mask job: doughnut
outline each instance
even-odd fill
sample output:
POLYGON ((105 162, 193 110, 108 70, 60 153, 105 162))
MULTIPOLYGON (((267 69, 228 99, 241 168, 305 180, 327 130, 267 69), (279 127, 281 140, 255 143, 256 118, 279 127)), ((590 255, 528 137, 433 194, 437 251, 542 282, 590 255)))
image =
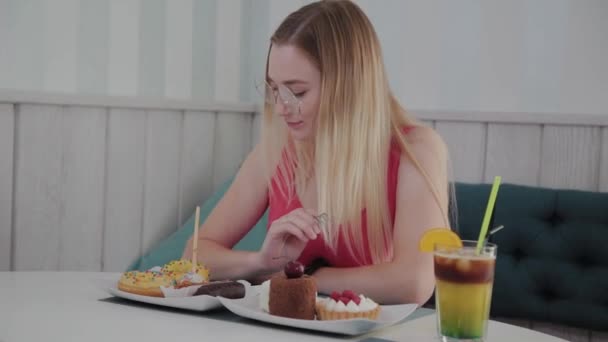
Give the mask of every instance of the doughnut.
POLYGON ((195 273, 192 273, 192 263, 187 260, 176 260, 168 263, 161 268, 155 267, 146 271, 131 271, 123 273, 118 283, 118 290, 140 295, 158 297, 164 297, 161 287, 172 287, 177 289, 188 286, 204 284, 209 281, 209 270, 201 264, 196 264, 195 273))
POLYGON ((194 296, 203 295, 215 296, 219 296, 231 299, 237 299, 245 297, 245 286, 241 283, 234 281, 228 280, 223 281, 216 281, 202 285, 194 294, 194 296))
POLYGON ((170 286, 174 281, 174 279, 168 275, 156 272, 147 271, 143 272, 139 271, 132 271, 124 273, 118 283, 118 288, 122 291, 146 296, 159 297, 164 297, 160 287, 162 286, 166 287, 170 286))

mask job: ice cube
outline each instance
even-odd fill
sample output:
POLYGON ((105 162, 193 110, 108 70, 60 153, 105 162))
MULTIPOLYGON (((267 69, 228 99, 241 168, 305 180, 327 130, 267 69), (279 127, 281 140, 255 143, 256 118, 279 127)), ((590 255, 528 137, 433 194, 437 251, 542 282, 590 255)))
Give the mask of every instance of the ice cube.
POLYGON ((472 263, 471 260, 467 259, 458 259, 456 263, 456 269, 460 272, 466 273, 471 271, 472 267, 472 263))

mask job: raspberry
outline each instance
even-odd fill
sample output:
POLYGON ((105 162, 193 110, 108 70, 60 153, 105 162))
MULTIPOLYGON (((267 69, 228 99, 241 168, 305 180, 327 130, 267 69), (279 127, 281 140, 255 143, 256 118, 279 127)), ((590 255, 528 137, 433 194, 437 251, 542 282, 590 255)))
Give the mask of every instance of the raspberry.
POLYGON ((338 301, 340 300, 341 295, 337 291, 333 291, 330 296, 333 300, 337 302, 338 301))
POLYGON ((348 303, 351 299, 343 296, 338 299, 346 305, 348 304, 348 303))
POLYGON ((357 296, 356 295, 353 299, 352 297, 352 301, 357 305, 359 305, 361 301, 361 298, 357 296))
POLYGON ((349 298, 353 300, 358 297, 353 291, 349 290, 345 290, 344 292, 343 290, 342 296, 349 298))

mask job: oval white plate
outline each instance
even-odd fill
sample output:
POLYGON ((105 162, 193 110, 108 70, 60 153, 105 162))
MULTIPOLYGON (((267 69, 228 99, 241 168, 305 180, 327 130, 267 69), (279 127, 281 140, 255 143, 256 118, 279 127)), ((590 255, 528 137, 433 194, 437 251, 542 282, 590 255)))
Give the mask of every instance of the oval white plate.
POLYGON ((258 300, 257 286, 248 288, 245 298, 235 299, 219 298, 220 302, 230 311, 240 316, 247 318, 270 323, 304 329, 347 335, 359 335, 396 324, 404 320, 417 309, 418 305, 414 304, 392 305, 382 305, 378 320, 359 319, 326 321, 295 319, 271 315, 260 308, 258 300))
MULTIPOLYGON (((140 302, 175 308, 183 309, 202 312, 222 307, 219 297, 215 297, 206 295, 183 297, 174 297, 168 298, 139 295, 123 291, 117 288, 116 282, 113 282, 106 290, 111 294, 118 297, 140 302)), ((247 281, 238 281, 245 285, 245 291, 247 292, 250 285, 247 281)))

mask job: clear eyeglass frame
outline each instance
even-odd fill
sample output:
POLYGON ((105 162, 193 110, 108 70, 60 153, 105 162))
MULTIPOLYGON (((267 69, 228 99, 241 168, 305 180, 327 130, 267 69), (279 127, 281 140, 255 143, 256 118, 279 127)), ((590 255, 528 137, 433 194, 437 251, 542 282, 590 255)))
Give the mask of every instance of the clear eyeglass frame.
POLYGON ((268 82, 264 81, 256 84, 256 89, 259 95, 263 97, 266 104, 270 105, 273 109, 273 111, 276 110, 276 106, 280 98, 283 105, 287 108, 290 113, 297 115, 301 115, 301 105, 302 101, 296 96, 293 93, 287 86, 280 84, 274 89, 268 82))

